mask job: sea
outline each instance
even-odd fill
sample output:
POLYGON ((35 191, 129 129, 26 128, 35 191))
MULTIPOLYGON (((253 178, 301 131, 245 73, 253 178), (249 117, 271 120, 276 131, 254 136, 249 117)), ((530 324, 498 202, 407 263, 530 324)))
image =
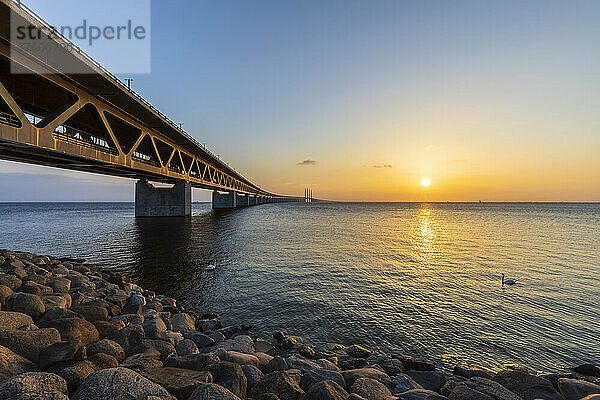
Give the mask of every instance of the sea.
POLYGON ((431 359, 445 369, 460 361, 475 362, 496 370, 506 364, 522 364, 536 371, 549 371, 584 362, 600 363, 600 203, 351 203, 317 202, 268 204, 228 211, 212 211, 210 203, 194 203, 192 218, 134 218, 134 203, 0 203, 0 248, 84 259, 101 267, 121 270, 142 286, 173 297, 187 309, 197 313, 218 312, 225 324, 250 323, 253 336, 269 338, 274 331, 281 330, 323 350, 334 344, 358 344, 372 350, 376 356, 404 353, 431 359), (517 281, 515 285, 502 285, 502 274, 517 281), (214 271, 204 271, 208 263, 218 266, 214 271))

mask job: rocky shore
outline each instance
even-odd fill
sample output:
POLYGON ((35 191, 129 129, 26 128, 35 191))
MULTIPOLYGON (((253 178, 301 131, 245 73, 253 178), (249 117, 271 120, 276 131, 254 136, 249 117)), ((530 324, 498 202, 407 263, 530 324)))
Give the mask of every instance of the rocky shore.
POLYGON ((473 399, 477 400, 600 399, 600 367, 584 364, 553 374, 536 375, 520 365, 493 372, 476 364, 457 364, 450 374, 437 369, 433 362, 401 354, 381 357, 358 345, 317 349, 284 332, 276 332, 268 340, 251 337, 249 325, 223 326, 215 312, 200 315, 184 310, 175 300, 142 288, 123 275, 75 260, 0 250, 0 399, 107 400, 143 399, 216 400, 252 399, 257 400, 372 400, 473 399))

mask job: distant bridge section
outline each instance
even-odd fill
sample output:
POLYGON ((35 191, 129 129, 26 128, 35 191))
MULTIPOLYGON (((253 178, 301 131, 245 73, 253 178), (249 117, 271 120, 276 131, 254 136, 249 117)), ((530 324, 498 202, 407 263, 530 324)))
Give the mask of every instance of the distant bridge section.
POLYGON ((0 158, 22 162, 131 178, 140 180, 136 186, 136 216, 189 215, 191 211, 191 187, 213 190, 214 208, 232 208, 242 205, 287 201, 301 201, 301 198, 282 196, 266 191, 244 177, 205 148, 173 122, 67 39, 56 32, 47 23, 19 1, 0 0, 0 158), (32 25, 52 42, 58 56, 49 61, 46 51, 42 54, 30 49, 21 48, 11 38, 11 12, 13 20, 32 25), (156 188, 148 184, 148 180, 174 184, 173 190, 156 188), (229 203, 222 200, 228 196, 235 200, 229 203), (61 71, 83 71, 80 73, 61 73, 61 71), (15 73, 15 65, 21 73, 15 73))

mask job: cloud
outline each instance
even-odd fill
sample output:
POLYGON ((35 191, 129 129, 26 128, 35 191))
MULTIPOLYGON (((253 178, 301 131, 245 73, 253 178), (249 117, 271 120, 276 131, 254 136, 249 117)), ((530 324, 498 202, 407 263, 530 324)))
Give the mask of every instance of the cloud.
POLYGON ((384 168, 391 169, 392 167, 392 165, 390 164, 380 164, 378 165, 374 165, 371 167, 376 168, 384 168))
POLYGON ((297 163, 297 165, 304 166, 316 165, 317 163, 317 161, 308 159, 297 163))

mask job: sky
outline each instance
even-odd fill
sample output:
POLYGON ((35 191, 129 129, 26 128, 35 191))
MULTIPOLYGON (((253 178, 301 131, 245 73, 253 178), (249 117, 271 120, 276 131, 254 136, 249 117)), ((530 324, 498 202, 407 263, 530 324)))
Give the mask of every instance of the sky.
MULTIPOLYGON (((302 195, 305 187, 311 187, 315 198, 356 201, 600 201, 600 73, 600 26, 597 22, 600 3, 595 1, 340 1, 187 1, 151 2, 151 73, 118 75, 134 78, 133 88, 249 179, 266 189, 280 194, 302 195), (424 178, 432 182, 428 188, 420 185, 424 178)), ((0 161, 0 201, 76 200, 133 201, 133 181, 0 161)), ((47 0, 30 0, 25 2, 51 22, 67 10, 55 10, 47 0)), ((194 200, 208 200, 208 193, 196 191, 194 200)))

